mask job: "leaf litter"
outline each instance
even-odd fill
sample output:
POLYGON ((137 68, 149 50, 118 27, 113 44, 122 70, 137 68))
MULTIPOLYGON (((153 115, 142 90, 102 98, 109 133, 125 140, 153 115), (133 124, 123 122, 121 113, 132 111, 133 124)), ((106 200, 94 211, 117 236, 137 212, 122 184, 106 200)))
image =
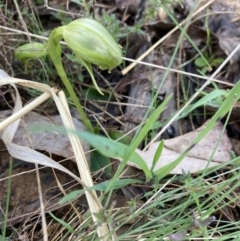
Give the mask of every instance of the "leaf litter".
MULTIPOLYGON (((61 118, 59 115, 48 117, 44 116, 32 111, 25 115, 18 128, 14 136, 12 143, 22 146, 31 147, 38 150, 44 151, 60 156, 64 157, 67 159, 74 159, 74 155, 71 144, 67 135, 57 132, 59 126, 63 126, 61 118), (40 129, 45 126, 50 126, 53 132, 41 132, 40 129), (34 130, 34 125, 36 126, 37 130, 34 130)), ((79 130, 85 130, 84 125, 77 119, 73 118, 74 123, 75 127, 79 130)), ((0 120, 6 119, 6 116, 11 116, 11 111, 0 111, 0 120)), ((82 142, 82 144, 85 154, 91 149, 86 143, 82 142)))
MULTIPOLYGON (((56 96, 57 89, 51 88, 47 85, 20 79, 11 78, 5 71, 0 70, 0 84, 3 85, 10 84, 14 89, 16 93, 15 105, 11 116, 1 122, 1 129, 3 130, 1 138, 9 153, 13 158, 30 163, 43 165, 57 169, 73 178, 84 187, 93 186, 93 184, 86 158, 83 151, 80 141, 77 137, 67 133, 72 146, 78 169, 78 170, 83 181, 76 175, 65 167, 46 155, 28 147, 15 144, 12 141, 16 132, 20 122, 20 118, 42 103, 52 96, 58 108, 65 127, 73 131, 75 128, 70 113, 64 93, 60 91, 56 96), (15 83, 40 90, 46 92, 27 105, 23 107, 18 90, 15 83)), ((33 202, 29 202, 32 204, 28 209, 20 208, 20 213, 17 211, 15 217, 15 206, 12 207, 13 215, 14 216, 12 220, 3 213, 0 222, 9 225, 12 221, 21 220, 22 216, 28 215, 30 211, 31 216, 37 212, 32 212, 40 209, 42 218, 45 219, 44 213, 48 210, 44 208, 45 204, 43 199, 38 195, 37 201, 35 200, 36 196, 36 191, 33 195, 33 202)), ((94 190, 88 190, 85 192, 88 202, 88 204, 93 215, 101 209, 101 204, 98 199, 94 190)), ((7 192, 8 188, 5 188, 4 192, 1 192, 1 198, 4 204, 6 201, 6 195, 11 197, 11 194, 7 192)), ((104 225, 98 228, 99 233, 108 234, 108 227, 104 225)), ((37 176, 38 178, 36 183, 39 190, 40 177, 39 170, 36 167, 37 176)), ((18 202, 18 194, 14 199, 12 203, 18 202)), ((5 206, 9 206, 9 203, 3 205, 3 210, 5 210, 5 206)), ((53 206, 56 208, 56 199, 53 206)), ((17 183, 17 188, 13 190, 15 191, 19 189, 17 183)), ((62 188, 60 188, 61 192, 65 193, 62 188)), ((6 179, 12 178, 9 175, 6 179)), ((24 202, 24 207, 28 203, 24 202)), ((10 167, 7 164, 5 168, 10 167)), ((9 185, 8 181, 5 186, 9 185)), ((25 186, 21 187, 25 190, 25 186)), ((93 216, 93 220, 97 217, 93 216)), ((0 180, 5 182, 5 179, 0 180)), ((32 186, 31 189, 35 189, 32 186)), ((51 198, 53 197, 50 193, 51 198)), ((11 171, 11 164, 10 169, 11 171)))
MULTIPOLYGON (((239 1, 226 1, 216 0, 209 6, 212 14, 209 18, 208 26, 210 30, 213 50, 219 56, 226 58, 238 44, 239 17, 237 9, 239 5, 239 1), (218 12, 222 11, 229 12, 223 14, 218 12)), ((232 150, 232 145, 225 130, 214 154, 213 152, 219 136, 222 131, 222 122, 218 122, 214 129, 197 144, 192 147, 188 154, 183 160, 172 172, 173 174, 185 172, 193 173, 204 169, 207 165, 211 167, 230 160, 229 150, 232 150)), ((128 108, 121 120, 125 120, 125 126, 121 128, 125 131, 135 128, 141 121, 149 107, 153 94, 156 90, 156 86, 160 83, 164 72, 159 72, 152 70, 148 72, 144 70, 142 74, 138 74, 142 67, 139 67, 138 71, 134 71, 131 78, 137 78, 136 82, 130 86, 130 93, 135 93, 135 95, 130 94, 128 108), (145 87, 136 91, 132 91, 137 85, 142 87, 145 80, 145 87), (135 105, 139 105, 138 110, 141 114, 135 114, 136 109, 130 109, 135 105), (134 113, 138 121, 134 123, 131 119, 134 113), (136 94, 140 95, 143 90, 145 98, 139 97, 136 94), (152 72, 156 79, 150 78, 152 72), (156 85, 153 82, 157 80, 156 85)), ((173 124, 173 131, 169 130, 168 137, 173 137, 172 139, 165 139, 162 154, 154 169, 157 169, 167 164, 177 158, 188 147, 205 125, 201 124, 206 120, 202 118, 194 123, 197 127, 202 126, 194 131, 189 128, 191 122, 186 122, 185 129, 181 130, 177 127, 182 123, 180 119, 173 124), (169 132, 173 133, 173 135, 169 136, 169 132)), ((206 43, 207 30, 202 28, 205 23, 205 19, 199 16, 195 17, 201 20, 198 26, 191 24, 187 32, 199 49, 203 50, 206 43)), ((228 65, 224 70, 225 74, 220 76, 221 80, 232 83, 236 83, 239 78, 239 53, 233 57, 228 65)), ((180 30, 163 42, 162 46, 152 56, 159 52, 164 56, 171 56, 172 50, 175 46, 176 39, 180 36, 180 30)), ((145 26, 154 38, 161 38, 159 28, 164 29, 164 34, 172 30, 174 25, 167 23, 158 22, 154 24, 145 24, 145 26)), ((160 101, 168 94, 174 92, 175 84, 178 77, 170 72, 159 94, 160 101)), ((136 150, 137 152, 146 162, 150 170, 155 152, 160 142, 151 143, 147 151, 136 150)), ((51 149, 46 143, 41 146, 41 138, 36 138, 36 149, 48 151, 69 158, 72 153, 61 150, 62 146, 51 149)), ((133 1, 125 1, 130 2, 129 6, 117 1, 117 8, 124 10, 124 16, 121 20, 127 24, 127 21, 131 20, 131 13, 135 17, 140 14, 139 9, 132 12, 128 9, 133 1)), ((159 121, 165 121, 178 107, 175 98, 159 119, 159 121)), ((190 43, 185 38, 182 46, 188 59, 196 55, 195 51, 190 43)), ((188 15, 193 6, 193 1, 185 0, 180 7, 185 9, 182 13, 188 15)), ((15 140, 18 144, 23 143, 28 145, 26 139, 15 136, 15 140)), ((184 70, 196 73, 196 68, 191 64, 184 70)), ((238 112, 234 110, 236 114, 231 121, 236 122, 239 116, 238 112)), ((156 60, 164 66, 167 66, 161 57, 156 60)), ((239 133, 239 126, 235 123, 235 133, 239 133)), ((63 138, 63 150, 68 145, 63 138)), ((176 240, 184 239, 185 238, 178 234, 176 240)), ((143 5, 136 1, 136 5, 143 9, 143 5)), ((174 63, 174 68, 179 68, 178 63, 174 63)), ((193 85, 192 89, 195 91, 198 85, 193 85)), ((146 43, 150 46, 156 40, 146 43)), ((200 1, 200 6, 207 1, 200 1)), ((188 81, 195 81, 195 79, 188 79, 188 81)), ((184 62, 187 59, 180 59, 184 62)), ((54 143, 57 138, 53 139, 54 143)))
MULTIPOLYGON (((233 147, 225 131, 223 135, 220 140, 219 144, 217 145, 218 140, 222 131, 223 125, 219 121, 216 126, 199 142, 191 148, 187 155, 171 172, 171 174, 194 173, 199 172, 203 170, 207 167, 212 167, 224 162, 228 162, 231 158, 229 152, 229 151, 233 147)), ((163 150, 159 159, 154 169, 157 170, 166 165, 172 162, 178 158, 182 153, 186 151, 187 147, 192 144, 197 135, 205 128, 206 124, 205 124, 194 131, 181 136, 170 139, 164 141, 164 145, 163 150)), ((137 150, 138 154, 145 160, 149 168, 151 168, 153 161, 154 156, 160 142, 153 142, 146 151, 137 150)))

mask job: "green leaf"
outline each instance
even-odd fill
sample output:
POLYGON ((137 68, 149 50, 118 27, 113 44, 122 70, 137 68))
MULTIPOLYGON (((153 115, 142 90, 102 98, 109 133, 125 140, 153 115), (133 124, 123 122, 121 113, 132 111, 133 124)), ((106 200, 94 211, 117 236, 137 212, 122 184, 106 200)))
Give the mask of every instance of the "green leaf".
POLYGON ((89 188, 87 189, 82 189, 73 191, 65 195, 59 202, 60 205, 62 205, 68 202, 74 201, 75 200, 82 195, 88 190, 90 190, 89 188))
MULTIPOLYGON (((62 198, 59 203, 62 205, 63 204, 67 203, 67 202, 76 200, 79 196, 83 195, 86 191, 92 190, 101 191, 105 191, 109 185, 111 181, 109 180, 95 185, 86 189, 76 190, 71 192, 62 198)), ((143 183, 139 180, 135 179, 119 179, 118 181, 117 179, 111 187, 111 190, 115 190, 131 184, 141 184, 143 183)))
MULTIPOLYGON (((152 127, 154 123, 157 119, 162 111, 163 111, 165 107, 172 97, 172 95, 170 95, 157 107, 159 108, 155 109, 143 127, 136 138, 131 144, 124 156, 123 161, 117 171, 113 180, 120 174, 126 164, 126 163, 132 154, 135 153, 136 148, 137 148, 149 131, 152 127)), ((147 181, 149 181, 151 177, 152 179, 152 174, 150 174, 146 180, 147 181)), ((144 159, 143 161, 145 162, 144 159)), ((149 173, 151 173, 150 171, 149 173)))
POLYGON ((239 100, 240 96, 240 83, 239 80, 235 86, 229 91, 231 92, 225 92, 227 93, 227 97, 226 98, 222 103, 220 107, 204 130, 202 131, 194 141, 193 144, 195 144, 201 139, 213 128, 216 123, 216 121, 224 117, 231 109, 234 104, 239 100))
MULTIPOLYGON (((83 140, 93 147, 97 149, 102 155, 109 157, 118 158, 123 159, 129 148, 128 146, 118 142, 112 140, 105 137, 88 132, 84 131, 80 131, 76 130, 77 131, 67 130, 66 129, 62 126, 54 126, 54 131, 58 131, 60 133, 66 133, 66 131, 67 131, 72 134, 74 134, 78 136, 83 140)), ((130 156, 129 160, 139 166, 140 169, 145 173, 147 181, 148 180, 150 180, 152 176, 150 171, 149 170, 147 165, 140 155, 136 152, 134 151, 130 156)), ((41 125, 41 127, 38 126, 40 125, 32 125, 29 129, 34 133, 38 132, 49 131, 53 131, 53 126, 47 125, 41 125)))
POLYGON ((207 72, 212 71, 210 70, 213 70, 208 67, 206 66, 201 69, 201 74, 205 76, 207 72))
POLYGON ((79 55, 76 53, 75 53, 78 58, 79 62, 86 68, 92 80, 94 85, 98 92, 102 95, 104 95, 103 93, 99 88, 96 82, 92 69, 91 64, 81 59, 79 55))
POLYGON ((222 58, 215 58, 214 60, 213 58, 212 65, 213 65, 217 66, 223 63, 224 59, 222 58))
POLYGON ((194 63, 197 67, 202 68, 208 66, 207 64, 202 57, 198 57, 200 58, 196 58, 194 62, 194 63))
POLYGON ((162 153, 162 152, 164 145, 164 140, 161 140, 156 151, 154 155, 153 163, 151 168, 151 172, 153 171, 162 153))
POLYGON ((132 139, 127 135, 126 134, 123 138, 122 136, 124 135, 123 132, 114 130, 110 131, 108 133, 111 138, 111 139, 115 140, 119 140, 117 141, 120 142, 126 145, 129 145, 130 144, 132 139))
POLYGON ((52 218, 59 222, 62 226, 63 226, 71 233, 75 232, 74 231, 73 227, 63 220, 56 217, 52 212, 48 212, 52 218))
POLYGON ((192 105, 189 105, 184 111, 181 115, 180 117, 183 118, 185 117, 191 112, 195 109, 201 106, 206 105, 207 105, 212 102, 212 101, 217 99, 222 96, 225 97, 229 94, 228 93, 226 90, 222 90, 218 89, 219 90, 215 90, 207 94, 192 105))
MULTIPOLYGON (((109 157, 113 157, 123 159, 128 151, 129 151, 129 147, 121 143, 112 140, 102 136, 87 132, 81 131, 76 131, 76 134, 82 139, 93 147, 97 149, 98 151, 104 155, 109 157)), ((138 165, 140 169, 144 171, 147 180, 150 180, 152 176, 149 170, 147 165, 140 155, 134 150, 135 151, 130 154, 129 160, 138 165)))
POLYGON ((109 158, 103 155, 97 151, 96 150, 91 152, 91 172, 99 171, 100 169, 104 168, 104 172, 107 174, 111 173, 112 169, 111 164, 111 162, 109 158))
POLYGON ((101 95, 96 89, 91 87, 92 88, 84 89, 83 88, 82 93, 83 97, 87 99, 88 100, 96 100, 109 101, 114 99, 113 95, 110 96, 110 94, 106 92, 104 93, 103 91, 104 95, 101 95))
POLYGON ((160 115, 172 97, 172 93, 171 95, 167 96, 163 102, 156 108, 150 116, 149 118, 139 133, 135 140, 130 146, 130 150, 129 148, 130 153, 136 149, 140 144, 145 137, 152 128, 152 127, 157 119, 158 119, 160 115))
MULTIPOLYGON (((114 190, 119 189, 128 185, 132 184, 136 184, 136 183, 140 184, 144 183, 142 181, 135 179, 118 179, 120 180, 116 180, 111 188, 111 190, 114 190)), ((111 181, 112 180, 108 180, 108 181, 103 182, 93 186, 93 187, 90 188, 96 190, 100 191, 104 191, 108 189, 107 188, 109 185, 111 181)))
POLYGON ((187 152, 182 153, 175 161, 174 161, 155 171, 154 170, 154 175, 158 177, 158 180, 160 180, 164 178, 165 176, 169 175, 169 174, 182 160, 187 154, 187 152))

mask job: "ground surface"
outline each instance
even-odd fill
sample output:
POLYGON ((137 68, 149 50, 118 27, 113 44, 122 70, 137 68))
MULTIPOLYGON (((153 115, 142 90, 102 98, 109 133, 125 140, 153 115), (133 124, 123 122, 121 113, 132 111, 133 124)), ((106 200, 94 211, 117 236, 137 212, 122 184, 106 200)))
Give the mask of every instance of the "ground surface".
MULTIPOLYGON (((74 58, 71 51, 63 46, 62 60, 68 76, 97 133, 116 139, 126 133, 124 143, 129 145, 139 126, 170 94, 174 95, 157 119, 146 137, 139 146, 146 161, 152 154, 144 150, 148 143, 158 136, 154 141, 167 140, 164 151, 174 151, 177 159, 199 134, 197 129, 213 116, 220 107, 226 96, 206 102, 181 119, 175 120, 161 133, 162 129, 172 117, 207 81, 200 76, 216 79, 215 84, 209 84, 204 90, 206 94, 216 89, 229 90, 238 83, 240 74, 240 49, 232 56, 239 43, 240 30, 239 5, 238 1, 194 1, 186 0, 162 5, 157 1, 132 0, 89 2, 87 9, 77 1, 68 2, 62 1, 27 1, 19 3, 15 1, 6 1, 0 7, 0 46, 1 50, 0 67, 11 76, 56 86, 67 93, 50 58, 33 59, 24 63, 15 57, 14 49, 30 41, 42 41, 41 37, 48 37, 51 31, 56 27, 67 24, 77 18, 90 15, 104 24, 115 39, 122 47, 124 57, 136 59, 161 39, 161 43, 142 60, 166 69, 138 64, 123 76, 123 72, 130 63, 125 61, 110 73, 93 66, 95 78, 104 95, 100 95, 93 86, 89 73, 74 58), (231 55, 230 59, 217 74, 213 76, 221 65, 231 55), (175 29, 177 22, 182 24, 182 29, 175 29)), ((109 202, 102 201, 105 214, 99 217, 100 223, 105 222, 117 232, 119 240, 140 239, 141 233, 148 241, 157 238, 166 238, 170 240, 186 240, 189 235, 194 238, 208 237, 212 236, 221 240, 238 240, 239 221, 239 191, 237 166, 228 164, 212 173, 206 172, 203 176, 186 174, 204 169, 217 142, 225 122, 228 130, 220 137, 221 145, 217 150, 221 155, 212 158, 217 164, 232 160, 229 151, 233 151, 236 156, 240 155, 239 102, 234 102, 228 120, 226 115, 220 117, 217 134, 212 132, 189 156, 184 165, 170 174, 181 173, 183 168, 186 173, 175 177, 170 175, 159 181, 144 183, 144 174, 139 170, 129 166, 121 177, 136 179, 142 181, 141 185, 133 184, 118 189, 111 197, 109 202), (232 169, 237 172, 227 174, 232 169), (133 214, 129 221, 124 221, 133 214), (159 231, 162 226, 165 231, 159 231), (113 212, 114 207, 118 212, 113 212)), ((0 164, 0 179, 1 187, 0 198, 2 231, 7 215, 7 233, 1 232, 11 240, 43 240, 39 195, 34 164, 11 157, 3 141, 1 141, 0 164)), ((59 202, 63 195, 62 188, 68 193, 82 187, 68 175, 46 167, 40 169, 40 177, 45 208, 45 212, 53 211, 56 216, 71 224, 77 232, 68 232, 55 220, 47 214, 49 240, 97 240, 93 233, 98 224, 89 221, 88 204, 84 196, 78 198, 74 205, 62 207, 59 202)), ((63 165, 74 174, 78 174, 69 140, 62 135, 30 134, 31 145, 25 132, 27 125, 33 123, 57 123, 59 114, 55 104, 52 100, 48 100, 25 117, 25 122, 18 130, 13 143, 23 146, 30 146, 63 165)), ((92 171, 99 171, 93 177, 96 184, 111 179, 118 168, 119 162, 113 158, 109 159, 96 152, 87 156, 92 171), (106 163, 113 167, 102 171, 106 163)), ((0 120, 4 120, 11 113, 5 114, 14 107, 15 99, 13 89, 6 84, 0 88, 0 120)), ((26 104, 38 96, 40 92, 19 87, 22 103, 26 104)), ((71 111, 79 130, 83 127, 79 115, 71 103, 71 111)), ((90 148, 87 144, 83 151, 88 152, 90 148)), ((167 153, 167 162, 173 154, 167 153)))

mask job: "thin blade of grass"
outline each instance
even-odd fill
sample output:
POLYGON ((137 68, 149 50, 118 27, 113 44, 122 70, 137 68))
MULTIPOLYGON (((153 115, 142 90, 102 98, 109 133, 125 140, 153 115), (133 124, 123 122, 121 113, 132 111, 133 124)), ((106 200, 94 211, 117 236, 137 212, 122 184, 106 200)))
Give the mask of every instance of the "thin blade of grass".
POLYGON ((156 151, 153 159, 153 163, 150 171, 153 172, 154 169, 162 153, 164 145, 164 140, 161 140, 156 151))
MULTIPOLYGON (((109 180, 95 185, 91 187, 84 189, 77 190, 73 191, 65 196, 60 200, 60 204, 64 204, 70 201, 73 201, 81 195, 82 195, 88 190, 105 191, 111 181, 112 180, 109 180)), ((111 188, 111 190, 116 190, 131 184, 137 184, 135 183, 142 184, 142 181, 135 179, 119 179, 121 180, 116 180, 111 188)))
POLYGON ((58 218, 51 212, 49 212, 49 214, 52 218, 58 222, 63 226, 71 233, 75 232, 74 231, 73 227, 63 220, 58 218))
MULTIPOLYGON (((136 149, 137 148, 154 124, 154 123, 160 115, 164 109, 165 107, 172 97, 172 95, 169 95, 163 102, 161 105, 159 105, 157 109, 155 109, 143 127, 136 138, 131 144, 128 150, 128 152, 126 152, 122 162, 114 176, 113 181, 117 179, 118 176, 121 172, 130 158, 133 152, 134 154, 136 149)), ((148 177, 146 181, 149 181, 148 177)), ((151 176, 152 178, 152 173, 151 176)))
POLYGON ((193 104, 188 106, 184 111, 178 119, 186 117, 190 112, 199 107, 205 105, 211 101, 221 96, 227 97, 228 93, 226 90, 222 90, 218 89, 211 92, 197 101, 197 102, 193 104))
POLYGON ((133 152, 140 144, 151 129, 154 124, 159 117, 160 115, 163 111, 166 106, 172 97, 172 95, 169 95, 153 112, 150 116, 141 130, 135 140, 131 145, 129 149, 129 153, 133 152))
POLYGON ((188 151, 202 139, 215 125, 217 121, 218 120, 224 117, 231 109, 233 104, 239 100, 240 98, 240 82, 238 82, 232 90, 231 90, 219 109, 212 118, 211 120, 203 131, 195 138, 193 142, 186 150, 186 151, 181 154, 176 160, 169 164, 155 171, 154 174, 160 179, 164 178, 164 177, 170 173, 170 171, 174 169, 188 153, 188 151))

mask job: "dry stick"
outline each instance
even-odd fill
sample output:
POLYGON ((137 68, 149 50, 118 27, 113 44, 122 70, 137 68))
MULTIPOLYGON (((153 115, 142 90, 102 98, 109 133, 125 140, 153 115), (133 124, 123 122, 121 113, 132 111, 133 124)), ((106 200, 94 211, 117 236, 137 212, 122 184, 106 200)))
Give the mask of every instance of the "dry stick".
POLYGON ((45 210, 42 188, 41 180, 40 178, 39 165, 35 163, 36 174, 36 178, 37 182, 38 191, 40 206, 41 219, 42 223, 43 240, 44 241, 48 241, 47 223, 46 220, 45 210))
MULTIPOLYGON (((45 37, 38 35, 30 33, 27 33, 23 31, 14 29, 0 25, 0 28, 6 30, 16 33, 25 35, 29 35, 29 36, 37 38, 37 39, 48 40, 48 37, 45 37)), ((5 33, 4 35, 6 35, 5 33)))
MULTIPOLYGON (((19 19, 23 27, 26 32, 27 33, 28 33, 28 29, 25 22, 24 22, 21 11, 20 11, 18 2, 15 0, 14 1, 14 2, 17 12, 19 16, 19 19)), ((27 34, 28 41, 31 42, 30 36, 31 35, 27 34)))
MULTIPOLYGON (((41 219, 42 223, 43 241, 48 241, 47 223, 46 220, 45 209, 43 199, 42 188, 40 174, 39 170, 39 166, 36 162, 35 164, 36 176, 38 191, 40 207, 41 219)), ((28 139, 28 141, 32 149, 34 149, 33 146, 30 135, 29 134, 27 130, 27 128, 25 122, 23 121, 22 123, 28 139)))
POLYGON ((144 149, 143 151, 146 151, 151 143, 152 143, 157 140, 156 139, 160 137, 165 130, 173 123, 176 118, 180 116, 180 115, 186 108, 188 106, 192 103, 199 94, 202 91, 211 83, 211 79, 213 79, 222 69, 226 64, 232 57, 240 48, 240 42, 238 45, 232 52, 218 68, 212 75, 203 85, 190 99, 173 117, 168 123, 167 125, 163 127, 161 131, 152 139, 144 149))
MULTIPOLYGON (((41 96, 38 97, 27 105, 25 106, 19 111, 15 113, 0 123, 0 130, 2 130, 6 128, 9 125, 29 112, 38 106, 42 103, 49 99, 51 97, 51 93, 44 92, 41 96)), ((54 88, 53 87, 53 91, 57 92, 58 90, 54 88)))
MULTIPOLYGON (((41 219, 42 223, 43 241, 48 241, 47 223, 46 221, 45 208, 43 198, 43 194, 41 181, 39 169, 39 166, 36 162, 35 164, 36 176, 38 191, 40 207, 41 219)), ((34 149, 33 146, 30 136, 27 130, 26 126, 24 122, 22 122, 24 126, 25 131, 27 135, 28 140, 32 149, 34 149)))
MULTIPOLYGON (((137 59, 137 61, 141 61, 142 60, 153 50, 157 47, 172 34, 180 28, 177 26, 173 29, 167 34, 157 42, 153 45, 144 53, 137 59)), ((208 2, 200 8, 194 13, 193 13, 192 17, 194 17, 196 15, 211 4, 211 3, 215 1, 216 0, 212 0, 208 2)), ((123 70, 122 69, 122 74, 124 75, 126 74, 133 68, 138 64, 134 62, 134 63, 131 64, 123 70)), ((180 23, 179 26, 181 26, 188 20, 186 19, 180 23)))
POLYGON ((236 86, 233 84, 224 82, 224 81, 219 80, 209 77, 203 76, 196 74, 190 73, 183 71, 166 67, 150 63, 142 61, 140 61, 124 57, 122 57, 124 60, 131 61, 131 62, 148 66, 165 70, 169 70, 176 73, 181 74, 182 74, 193 77, 201 79, 214 81, 214 82, 223 84, 229 86, 236 86))

